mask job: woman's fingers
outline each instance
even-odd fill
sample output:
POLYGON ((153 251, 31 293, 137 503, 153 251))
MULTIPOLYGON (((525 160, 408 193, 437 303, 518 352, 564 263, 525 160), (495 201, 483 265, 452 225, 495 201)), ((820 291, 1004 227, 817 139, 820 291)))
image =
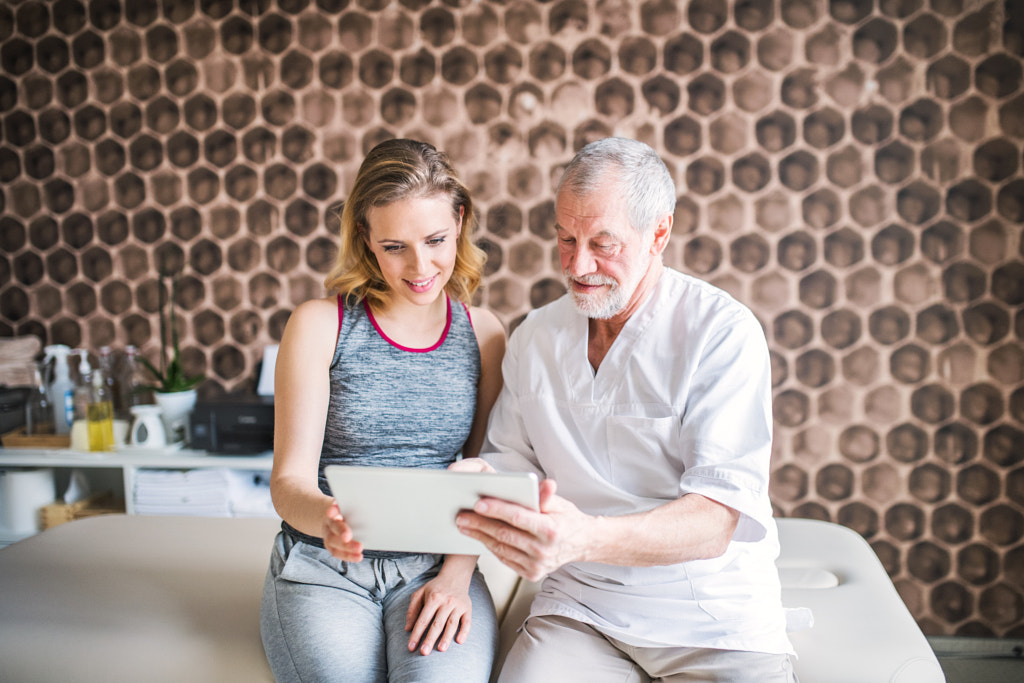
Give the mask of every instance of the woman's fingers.
POLYGON ((322 525, 322 536, 325 548, 335 557, 344 561, 355 562, 361 561, 363 556, 363 545, 354 539, 351 529, 337 511, 336 507, 332 506, 322 525))
POLYGON ((423 606, 423 599, 425 588, 421 588, 412 595, 406 617, 405 630, 412 631, 410 639, 409 650, 415 649, 415 642, 418 642, 418 635, 416 630, 413 630, 419 615, 423 606))
POLYGON ((431 652, 442 633, 450 610, 445 611, 439 610, 428 601, 419 613, 411 634, 409 644, 409 650, 412 651, 419 647, 421 654, 426 655, 431 652))
POLYGON ((468 635, 471 623, 471 610, 467 595, 465 601, 440 592, 430 592, 425 586, 414 593, 407 612, 406 629, 411 631, 408 646, 409 651, 419 650, 422 655, 429 655, 435 648, 439 651, 446 651, 453 642, 463 643, 468 635))

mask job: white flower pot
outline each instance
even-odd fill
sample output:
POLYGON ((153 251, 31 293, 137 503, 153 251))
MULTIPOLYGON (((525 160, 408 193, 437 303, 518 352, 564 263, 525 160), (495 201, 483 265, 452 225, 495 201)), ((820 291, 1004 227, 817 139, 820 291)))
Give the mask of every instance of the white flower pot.
POLYGON ((166 393, 154 392, 154 397, 161 411, 161 418, 164 424, 166 439, 169 444, 179 443, 183 442, 187 444, 190 438, 190 414, 196 403, 197 394, 195 388, 186 391, 166 393))

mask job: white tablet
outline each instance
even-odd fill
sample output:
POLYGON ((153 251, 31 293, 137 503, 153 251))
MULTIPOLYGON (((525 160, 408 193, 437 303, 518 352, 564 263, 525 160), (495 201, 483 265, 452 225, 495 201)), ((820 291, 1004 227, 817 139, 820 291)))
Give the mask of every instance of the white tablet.
POLYGON ((328 465, 325 472, 331 491, 356 540, 363 544, 365 550, 478 555, 486 551, 483 544, 460 533, 454 519, 460 510, 471 509, 480 497, 492 497, 514 502, 535 510, 539 509, 537 477, 531 473, 476 473, 425 469, 328 465))

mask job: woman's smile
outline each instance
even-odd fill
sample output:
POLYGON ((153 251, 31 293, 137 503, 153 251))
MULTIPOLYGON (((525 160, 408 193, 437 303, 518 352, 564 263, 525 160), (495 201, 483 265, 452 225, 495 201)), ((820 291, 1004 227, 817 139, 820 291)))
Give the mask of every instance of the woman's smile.
POLYGON ((410 280, 404 280, 412 291, 416 293, 426 293, 432 288, 437 279, 437 275, 435 275, 426 279, 414 281, 410 280))

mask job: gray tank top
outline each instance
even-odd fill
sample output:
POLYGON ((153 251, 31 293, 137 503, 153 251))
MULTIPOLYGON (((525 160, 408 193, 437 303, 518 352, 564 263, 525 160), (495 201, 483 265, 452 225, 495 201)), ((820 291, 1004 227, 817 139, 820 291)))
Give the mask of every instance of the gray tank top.
MULTIPOLYGON (((348 307, 339 295, 339 333, 330 368, 330 398, 318 473, 320 491, 331 494, 323 471, 329 464, 443 469, 456 459, 470 432, 475 411, 477 385, 480 373, 480 353, 467 307, 447 300, 447 324, 437 343, 426 349, 413 349, 401 346, 384 335, 365 302, 348 307)), ((284 522, 283 529, 295 539, 322 547, 322 539, 303 534, 284 522)), ((372 552, 372 547, 363 554, 368 557, 393 557, 401 553, 372 552)))

